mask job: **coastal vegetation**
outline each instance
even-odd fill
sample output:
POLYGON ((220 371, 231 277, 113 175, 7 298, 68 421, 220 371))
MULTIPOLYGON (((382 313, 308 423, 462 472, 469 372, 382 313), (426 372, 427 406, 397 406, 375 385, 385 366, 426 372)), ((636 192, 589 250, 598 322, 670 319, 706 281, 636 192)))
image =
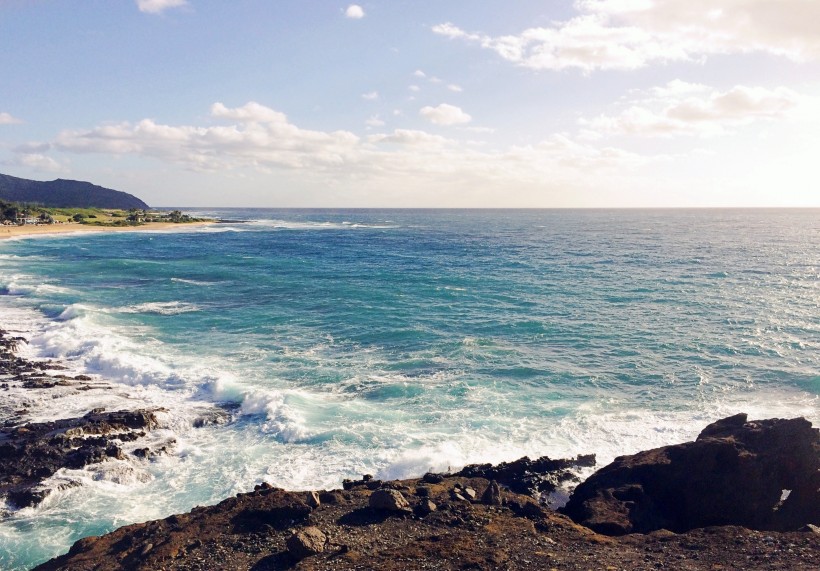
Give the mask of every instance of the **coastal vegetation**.
POLYGON ((144 209, 132 208, 127 210, 117 209, 91 208, 48 207, 34 203, 22 203, 10 202, 0 199, 0 225, 57 224, 80 224, 92 226, 138 226, 149 222, 172 223, 202 222, 206 219, 193 217, 178 210, 165 211, 153 209, 144 209))

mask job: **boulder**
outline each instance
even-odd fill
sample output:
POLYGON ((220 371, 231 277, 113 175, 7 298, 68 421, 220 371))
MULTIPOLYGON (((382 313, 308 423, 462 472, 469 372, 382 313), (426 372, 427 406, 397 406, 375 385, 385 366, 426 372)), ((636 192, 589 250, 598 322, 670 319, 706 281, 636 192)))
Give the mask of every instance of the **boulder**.
POLYGON ((439 506, 429 499, 425 499, 415 508, 414 513, 419 516, 423 517, 437 510, 439 506))
POLYGON ((580 468, 591 467, 595 465, 595 454, 590 454, 568 459, 552 459, 546 456, 533 460, 527 457, 521 458, 513 462, 506 462, 495 465, 487 464, 480 464, 468 465, 454 475, 466 478, 483 478, 489 480, 494 480, 504 485, 514 492, 538 497, 542 494, 553 492, 565 482, 578 481, 577 473, 580 468))
POLYGON ((422 479, 425 483, 432 484, 436 484, 440 483, 444 481, 444 477, 440 474, 429 472, 423 475, 422 479))
POLYGON ((576 488, 563 512, 577 522, 603 534, 615 535, 664 529, 679 532, 701 527, 720 525, 736 525, 759 530, 797 530, 820 519, 820 432, 803 418, 748 421, 744 413, 715 422, 706 427, 695 441, 669 446, 621 457, 597 472, 576 488))
MULTIPOLYGON (((49 490, 41 488, 41 483, 62 468, 77 469, 104 461, 110 458, 121 459, 126 458, 119 444, 137 440, 145 436, 145 431, 158 427, 158 420, 155 413, 163 409, 106 412, 100 407, 81 417, 0 427, 0 495, 18 509, 38 505, 48 494, 49 490)), ((135 454, 139 455, 143 449, 136 449, 135 454)))
POLYGON ((482 495, 481 501, 486 504, 498 506, 502 505, 503 501, 501 488, 496 481, 492 480, 482 495))
POLYGON ((319 507, 321 504, 321 500, 318 492, 314 491, 308 491, 306 497, 306 501, 307 505, 314 509, 319 507))
POLYGON ((399 512, 409 511, 410 507, 409 503, 400 491, 392 489, 382 488, 374 491, 369 498, 369 506, 374 509, 382 511, 399 512))
POLYGON ((296 531, 287 539, 286 545, 289 553, 295 560, 300 560, 323 552, 327 541, 327 536, 317 527, 310 526, 296 531))

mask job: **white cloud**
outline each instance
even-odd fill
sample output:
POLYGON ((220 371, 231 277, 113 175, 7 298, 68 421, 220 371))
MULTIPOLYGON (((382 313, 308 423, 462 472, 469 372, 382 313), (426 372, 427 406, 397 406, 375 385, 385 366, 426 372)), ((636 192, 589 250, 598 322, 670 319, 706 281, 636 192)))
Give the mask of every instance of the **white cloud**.
POLYGON ((0 112, 0 125, 19 124, 23 122, 23 121, 17 118, 6 112, 0 112))
POLYGON ((437 34, 445 36, 454 39, 464 39, 476 41, 482 40, 483 36, 476 34, 469 34, 451 23, 447 22, 447 23, 436 25, 432 27, 432 31, 437 34))
POLYGON ((367 139, 372 143, 386 143, 416 147, 434 147, 438 148, 450 143, 455 143, 453 141, 441 136, 431 134, 418 130, 397 129, 389 135, 384 134, 372 135, 367 139))
POLYGON ((65 166, 48 156, 38 153, 27 153, 17 155, 11 162, 12 164, 29 168, 39 172, 56 173, 67 172, 65 166))
POLYGON ((354 4, 352 4, 346 8, 345 15, 346 17, 352 19, 361 19, 365 16, 365 12, 361 6, 354 4))
POLYGON ((213 117, 246 122, 278 123, 282 124, 288 122, 285 114, 273 110, 255 102, 250 102, 241 107, 232 109, 228 108, 220 102, 216 102, 211 107, 210 112, 213 117))
POLYGON ((212 116, 219 119, 230 119, 236 121, 233 125, 203 127, 161 125, 147 118, 135 124, 125 123, 106 125, 87 130, 62 132, 52 144, 55 149, 67 152, 112 154, 117 155, 131 154, 151 157, 184 165, 194 170, 215 170, 245 166, 258 167, 309 168, 321 169, 344 163, 356 149, 360 138, 347 131, 324 132, 301 129, 290 123, 284 114, 251 102, 241 107, 232 109, 216 102, 211 109, 212 116))
POLYGON ((576 0, 575 5, 580 12, 576 17, 544 27, 526 29, 517 35, 497 36, 465 31, 450 22, 433 26, 432 32, 446 37, 478 44, 483 48, 493 50, 504 59, 524 67, 539 70, 559 70, 576 67, 587 73, 599 69, 636 69, 655 63, 701 59, 705 56, 760 51, 788 57, 795 60, 820 59, 820 38, 816 24, 820 19, 820 2, 807 0, 576 0))
POLYGON ((420 87, 417 85, 411 85, 407 88, 411 91, 415 92, 419 92, 420 91, 420 87))
POLYGON ((464 90, 459 85, 453 84, 448 84, 447 89, 453 92, 461 92, 464 90))
POLYGON ((423 117, 434 124, 447 126, 467 123, 471 121, 472 117, 466 113, 459 107, 447 104, 441 104, 435 107, 427 106, 422 108, 419 113, 423 117))
MULTIPOLYGON (((252 102, 234 109, 216 102, 211 108, 212 121, 204 125, 169 125, 147 119, 134 123, 113 123, 80 130, 63 131, 52 141, 25 145, 26 155, 18 159, 41 168, 57 168, 59 163, 47 155, 92 153, 110 156, 127 156, 155 160, 191 171, 214 173, 246 173, 250 170, 266 175, 289 176, 321 189, 347 184, 348 188, 383 194, 388 187, 394 198, 389 204, 454 206, 465 203, 465 196, 456 189, 475 194, 475 204, 515 205, 556 204, 543 194, 552 188, 563 205, 568 188, 600 188, 605 177, 619 176, 643 164, 639 157, 617 149, 596 147, 575 142, 565 136, 555 136, 536 144, 499 150, 481 150, 469 141, 447 138, 420 130, 398 129, 388 133, 374 134, 362 139, 347 131, 317 131, 304 129, 290 122, 284 114, 256 103, 252 102), (509 194, 509 188, 517 188, 515 196, 509 194)), ((451 120, 464 112, 440 106, 433 109, 451 120)))
POLYGON ((501 57, 518 65, 536 70, 578 68, 588 72, 595 69, 634 69, 644 66, 650 60, 665 61, 687 59, 687 53, 673 44, 666 44, 637 27, 610 27, 602 17, 587 15, 572 19, 553 28, 533 28, 525 30, 519 35, 494 37, 464 32, 451 24, 433 27, 433 31, 451 38, 457 38, 477 42, 483 47, 497 52, 501 57))
POLYGON ((426 77, 426 75, 424 71, 420 70, 416 70, 413 75, 416 77, 422 78, 426 77))
POLYGON ((801 101, 801 96, 783 86, 771 90, 759 87, 736 86, 725 92, 714 90, 704 85, 685 83, 676 79, 665 86, 651 89, 648 97, 640 97, 629 102, 628 107, 616 115, 603 115, 591 120, 581 120, 581 124, 590 130, 590 138, 605 134, 621 134, 646 136, 697 135, 712 135, 726 132, 729 128, 759 120, 782 118, 797 108, 801 101))
POLYGON ((700 93, 707 93, 713 90, 709 86, 702 84, 697 84, 675 79, 662 86, 652 88, 651 93, 658 97, 663 98, 700 93))
POLYGON ((366 100, 371 100, 369 101, 377 100, 379 97, 379 93, 376 91, 366 93, 362 94, 362 98, 366 100))
POLYGON ((168 9, 172 8, 181 7, 187 5, 187 0, 135 0, 140 11, 145 13, 158 14, 168 9))
POLYGON ((786 56, 796 60, 817 59, 820 55, 820 37, 817 33, 817 23, 820 19, 820 4, 814 0, 662 0, 629 1, 619 0, 579 0, 575 3, 582 10, 594 13, 610 15, 620 21, 639 26, 686 44, 693 50, 697 41, 704 45, 701 49, 717 53, 764 51, 786 56))
POLYGON ((364 122, 369 127, 381 127, 385 125, 385 121, 384 121, 377 116, 372 116, 364 122))

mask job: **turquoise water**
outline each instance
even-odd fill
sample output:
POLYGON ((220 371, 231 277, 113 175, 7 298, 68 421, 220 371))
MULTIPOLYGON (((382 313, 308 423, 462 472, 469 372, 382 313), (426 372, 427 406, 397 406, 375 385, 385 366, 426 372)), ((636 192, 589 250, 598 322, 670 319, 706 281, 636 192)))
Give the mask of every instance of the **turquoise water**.
POLYGON ((62 473, 49 484, 59 489, 40 507, 7 513, 0 523, 0 569, 23 569, 64 551, 78 538, 211 503, 264 481, 290 489, 337 487, 343 478, 369 473, 388 479, 529 455, 563 456, 594 452, 606 463, 616 455, 693 438, 708 421, 744 410, 754 417, 803 415, 820 422, 820 210, 562 211, 233 210, 201 213, 245 222, 174 231, 42 237, 0 242, 0 325, 29 337, 27 356, 60 358, 76 370, 102 376, 114 389, 66 393, 56 402, 49 392, 4 393, 0 422, 27 402, 31 421, 83 413, 94 407, 162 406, 162 428, 150 435, 151 445, 169 445, 171 453, 153 460, 112 461, 89 469, 62 473), (196 428, 197 419, 226 410, 227 422, 196 428))

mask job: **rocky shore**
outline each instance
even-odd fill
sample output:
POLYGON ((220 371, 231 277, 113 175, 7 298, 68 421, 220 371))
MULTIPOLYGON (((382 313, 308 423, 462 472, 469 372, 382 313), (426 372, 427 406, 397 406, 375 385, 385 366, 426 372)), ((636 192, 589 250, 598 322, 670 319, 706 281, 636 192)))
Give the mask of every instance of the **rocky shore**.
POLYGON ((69 553, 35 568, 39 571, 140 569, 165 570, 382 569, 470 569, 741 570, 761 569, 803 570, 820 568, 820 512, 816 511, 820 440, 819 432, 803 419, 748 422, 742 414, 708 426, 697 441, 620 458, 581 485, 562 514, 547 508, 529 493, 512 492, 511 487, 533 492, 532 481, 552 481, 576 461, 523 460, 497 467, 470 466, 455 474, 427 474, 417 479, 381 483, 369 477, 346 482, 343 490, 290 492, 265 485, 212 506, 157 521, 127 526, 101 537, 88 537, 74 544, 69 553), (713 504, 720 496, 730 501, 746 496, 745 509, 721 512, 721 526, 706 521, 727 503, 713 504), (778 488, 781 475, 794 487, 803 509, 790 509, 778 488), (661 526, 664 521, 651 508, 668 517, 690 517, 691 530, 678 533, 661 526), (694 449, 707 456, 709 450, 719 450, 710 464, 690 464, 694 449), (775 474, 766 472, 772 459, 783 463, 775 474), (743 527, 751 511, 759 526, 743 527), (505 476, 506 486, 482 476, 505 476), (687 473, 693 475, 688 488, 679 488, 687 473), (771 516, 782 509, 790 515, 786 520, 771 516), (664 498, 678 495, 681 501, 665 504, 664 498), (687 493, 702 485, 699 498, 687 493), (790 438, 788 445, 776 438, 777 434, 790 438), (652 471, 661 471, 660 480, 653 480, 652 471), (545 472, 533 472, 540 466, 550 466, 545 472), (709 472, 714 480, 697 479, 709 472), (629 533, 639 527, 649 533, 629 533))
MULTIPOLYGON (((34 506, 43 501, 53 489, 42 484, 63 468, 78 469, 113 458, 124 460, 123 443, 137 441, 158 425, 155 414, 159 410, 109 411, 94 409, 80 417, 43 422, 25 422, 27 409, 18 410, 0 426, 0 498, 13 509, 34 506)), ((59 363, 30 361, 16 356, 15 351, 25 340, 0 329, 0 395, 12 387, 33 390, 50 390, 58 387, 84 391, 100 384, 85 375, 70 376, 57 371, 63 370, 59 363)))
MULTIPOLYGON (((38 566, 36 570, 159 570, 382 569, 591 569, 618 570, 819 569, 820 561, 820 431, 803 418, 751 421, 743 413, 709 424, 694 441, 620 457, 576 487, 566 507, 554 511, 546 500, 556 487, 573 481, 579 468, 594 466, 595 456, 580 456, 574 459, 526 458, 498 465, 470 465, 455 473, 427 474, 415 479, 383 482, 369 476, 343 482, 341 490, 290 492, 265 484, 217 504, 159 520, 126 526, 100 537, 87 537, 75 543, 68 553, 38 566)), ((0 428, 0 496, 16 508, 38 503, 49 492, 42 482, 62 468, 78 468, 123 457, 123 444, 136 442, 157 425, 156 410, 115 411, 93 410, 79 417, 45 422, 24 422, 24 412, 0 428)), ((0 376, 3 384, 38 390, 69 385, 80 388, 91 379, 55 374, 59 364, 27 362, 14 355, 19 340, 0 330, 0 376)), ((157 452, 131 446, 133 455, 157 452)))

